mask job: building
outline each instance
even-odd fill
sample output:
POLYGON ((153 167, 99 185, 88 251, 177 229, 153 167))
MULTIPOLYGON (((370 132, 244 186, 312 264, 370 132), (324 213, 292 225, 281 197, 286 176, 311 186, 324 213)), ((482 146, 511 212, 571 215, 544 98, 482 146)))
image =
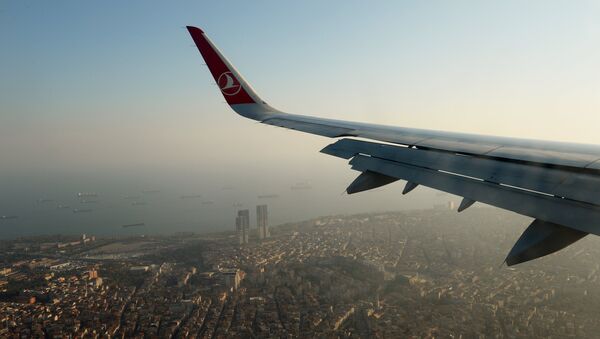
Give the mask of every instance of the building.
POLYGON ((146 266, 148 265, 144 266, 134 266, 130 267, 130 271, 141 271, 146 272, 150 270, 150 266, 146 266))
POLYGON ((64 270, 70 267, 71 265, 71 263, 69 262, 63 262, 65 263, 60 263, 54 264, 49 266, 50 270, 64 270))
POLYGON ((243 244, 248 243, 249 231, 249 223, 250 217, 248 208, 244 210, 239 210, 236 219, 236 231, 239 240, 239 244, 243 244))
POLYGON ((103 282, 103 279, 101 277, 97 277, 97 278, 92 279, 91 285, 94 287, 98 288, 102 286, 103 282))
POLYGON ((256 207, 257 215, 257 222, 258 238, 262 240, 268 238, 270 235, 268 224, 268 214, 267 205, 259 205, 256 207))
POLYGON ((223 275, 226 287, 229 289, 236 290, 238 289, 241 282, 244 277, 244 272, 236 268, 232 268, 234 269, 226 269, 222 270, 221 274, 223 275))
POLYGON ((89 270, 88 275, 88 279, 91 280, 98 278, 98 272, 95 268, 91 268, 93 269, 89 270))

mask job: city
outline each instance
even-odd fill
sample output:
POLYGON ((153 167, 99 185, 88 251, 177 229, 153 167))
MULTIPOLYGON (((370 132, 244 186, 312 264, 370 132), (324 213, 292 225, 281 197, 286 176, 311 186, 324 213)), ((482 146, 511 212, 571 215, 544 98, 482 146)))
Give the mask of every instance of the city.
POLYGON ((593 1, 287 1, 195 1, 177 2, 64 0, 60 1, 0 1, 0 329, 0 338, 312 338, 600 338, 597 310, 600 303, 600 123, 600 3, 593 1))
POLYGON ((592 314, 600 298, 598 290, 600 252, 594 239, 585 239, 562 253, 512 268, 503 265, 504 256, 519 233, 523 217, 489 208, 472 208, 463 219, 450 204, 426 210, 323 217, 303 222, 268 227, 267 205, 258 205, 255 227, 249 228, 249 209, 238 212, 234 231, 204 235, 181 233, 168 236, 140 236, 123 238, 67 237, 35 237, 3 242, 1 277, 0 335, 4 337, 148 337, 152 338, 305 337, 387 338, 392 337, 447 337, 458 338, 489 337, 594 337, 600 328, 592 314))

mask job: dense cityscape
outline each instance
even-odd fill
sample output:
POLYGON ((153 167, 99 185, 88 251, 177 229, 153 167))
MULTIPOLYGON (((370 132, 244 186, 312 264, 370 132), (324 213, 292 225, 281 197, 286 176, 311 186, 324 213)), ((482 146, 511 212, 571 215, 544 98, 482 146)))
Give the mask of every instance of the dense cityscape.
POLYGON ((303 222, 267 227, 267 206, 257 206, 256 227, 249 228, 251 211, 239 211, 231 232, 203 235, 182 233, 165 236, 139 236, 123 238, 98 238, 89 235, 22 238, 3 242, 0 272, 0 337, 226 338, 230 337, 265 338, 299 337, 364 338, 419 337, 468 338, 596 337, 600 333, 594 310, 600 301, 597 239, 587 238, 557 254, 510 268, 503 265, 504 257, 526 224, 526 218, 489 208, 472 208, 460 215, 450 206, 439 206, 430 210, 321 217, 303 222))
POLYGON ((559 339, 600 337, 600 1, 346 1, 0 1, 0 339, 223 339, 227 338, 378 339, 559 339))

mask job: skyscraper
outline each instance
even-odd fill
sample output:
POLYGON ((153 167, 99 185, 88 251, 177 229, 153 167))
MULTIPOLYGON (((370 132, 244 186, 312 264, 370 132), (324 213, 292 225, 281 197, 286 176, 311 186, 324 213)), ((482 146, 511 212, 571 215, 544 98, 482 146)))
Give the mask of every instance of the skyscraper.
POLYGON ((257 215, 257 224, 258 236, 260 240, 265 239, 269 237, 270 235, 268 224, 268 218, 267 205, 259 205, 256 207, 257 215))
POLYGON ((236 219, 236 230, 239 240, 240 244, 248 243, 249 227, 249 209, 239 210, 236 219))

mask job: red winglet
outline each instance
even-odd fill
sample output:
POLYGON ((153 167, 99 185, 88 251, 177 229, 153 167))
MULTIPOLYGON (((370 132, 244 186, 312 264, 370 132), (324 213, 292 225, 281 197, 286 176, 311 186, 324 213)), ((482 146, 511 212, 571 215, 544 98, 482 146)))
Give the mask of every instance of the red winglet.
POLYGON ((237 72, 222 55, 218 50, 205 35, 203 31, 197 27, 187 26, 189 32, 207 65, 228 104, 233 105, 238 104, 257 103, 248 93, 244 87, 245 81, 243 81, 237 72))

